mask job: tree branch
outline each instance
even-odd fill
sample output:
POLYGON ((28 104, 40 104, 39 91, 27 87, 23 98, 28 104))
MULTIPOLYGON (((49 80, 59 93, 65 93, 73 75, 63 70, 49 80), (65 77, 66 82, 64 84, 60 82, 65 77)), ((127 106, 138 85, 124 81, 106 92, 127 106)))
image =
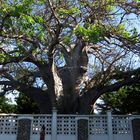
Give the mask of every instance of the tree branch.
POLYGON ((93 87, 80 95, 84 97, 82 98, 88 98, 91 100, 89 101, 95 102, 100 96, 106 93, 107 93, 119 90, 121 87, 125 86, 129 86, 135 83, 140 83, 140 68, 137 69, 132 71, 124 72, 122 72, 122 77, 120 78, 124 80, 122 80, 118 81, 109 85, 98 85, 93 87), (94 98, 94 101, 93 100, 94 98))
POLYGON ((7 35, 0 34, 0 36, 4 38, 15 39, 20 39, 28 42, 34 44, 36 44, 36 41, 35 41, 30 38, 28 38, 24 35, 15 35, 5 34, 7 35))
POLYGON ((133 78, 129 78, 125 80, 117 82, 111 85, 107 86, 106 86, 101 90, 101 94, 109 92, 111 92, 119 90, 119 88, 123 87, 124 86, 129 86, 135 83, 140 83, 140 77, 135 77, 133 78))

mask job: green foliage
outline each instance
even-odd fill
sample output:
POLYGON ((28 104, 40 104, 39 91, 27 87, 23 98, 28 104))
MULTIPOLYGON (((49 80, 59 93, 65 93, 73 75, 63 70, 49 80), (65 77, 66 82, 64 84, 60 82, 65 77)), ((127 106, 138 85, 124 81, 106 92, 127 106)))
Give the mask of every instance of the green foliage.
MULTIPOLYGON (((24 0, 23 2, 19 2, 15 0, 10 6, 7 2, 6 4, 6 2, 1 5, 1 11, 0 11, 3 16, 4 19, 5 17, 4 23, 5 31, 0 31, 4 35, 6 30, 9 32, 14 31, 18 29, 18 32, 21 34, 23 34, 29 37, 38 36, 38 38, 41 42, 42 41, 44 40, 44 36, 42 24, 44 24, 44 21, 42 17, 40 16, 35 16, 33 15, 32 6, 35 2, 34 0, 28 1, 30 0, 24 0)), ((44 1, 43 0, 39 2, 37 3, 39 4, 43 4, 44 1)))
POLYGON ((125 25, 123 24, 119 24, 119 27, 118 25, 116 29, 118 30, 117 33, 121 35, 121 36, 125 38, 129 38, 130 37, 130 33, 125 29, 125 25))
POLYGON ((71 37, 69 36, 64 36, 63 41, 65 44, 69 44, 71 39, 71 37))
POLYGON ((4 62, 6 57, 5 55, 1 53, 0 56, 0 62, 4 62))
POLYGON ((105 30, 103 26, 96 24, 88 24, 87 27, 82 27, 84 26, 78 25, 74 30, 74 32, 77 36, 82 37, 83 40, 94 43, 94 44, 98 43, 98 42, 103 40, 103 35, 105 32, 105 30))
POLYGON ((41 31, 39 35, 39 38, 42 42, 44 39, 45 35, 43 31, 41 31))
POLYGON ((6 98, 4 97, 6 96, 2 96, 1 98, 0 96, 0 113, 14 113, 16 109, 16 106, 8 103, 8 99, 6 98))
POLYGON ((107 109, 112 109, 113 111, 113 113, 118 114, 127 114, 131 113, 134 114, 132 113, 139 114, 140 112, 140 103, 139 105, 140 97, 140 86, 138 85, 132 85, 134 86, 124 87, 115 92, 106 94, 102 96, 102 100, 104 101, 104 104, 99 104, 99 105, 102 109, 102 111, 105 111, 107 109))
POLYGON ((139 0, 135 0, 133 1, 139 3, 140 1, 139 0))
POLYGON ((62 8, 58 9, 58 13, 60 16, 67 15, 74 16, 78 15, 81 11, 77 8, 73 7, 75 8, 66 9, 62 8))
POLYGON ((39 109, 36 103, 31 99, 27 96, 21 93, 20 93, 19 97, 16 98, 17 107, 15 108, 17 108, 16 113, 22 114, 26 114, 39 113, 39 109))
POLYGON ((135 27, 130 31, 131 35, 131 38, 134 43, 138 43, 139 41, 139 39, 138 34, 139 34, 136 28, 135 27))
POLYGON ((19 97, 16 98, 16 103, 18 104, 13 104, 9 103, 9 101, 5 96, 1 96, 0 99, 0 113, 13 113, 26 114, 39 113, 39 110, 37 104, 32 100, 28 97, 26 95, 20 94, 19 97))
POLYGON ((32 4, 32 0, 30 1, 24 0, 26 1, 24 1, 21 3, 14 2, 10 4, 6 3, 6 2, 1 4, 1 7, 4 9, 0 9, 4 12, 5 12, 11 16, 19 18, 17 17, 20 17, 21 13, 23 14, 27 14, 32 11, 31 10, 30 4, 31 5, 32 4))
POLYGON ((41 25, 45 22, 44 21, 42 17, 38 16, 36 16, 35 19, 35 21, 41 25))

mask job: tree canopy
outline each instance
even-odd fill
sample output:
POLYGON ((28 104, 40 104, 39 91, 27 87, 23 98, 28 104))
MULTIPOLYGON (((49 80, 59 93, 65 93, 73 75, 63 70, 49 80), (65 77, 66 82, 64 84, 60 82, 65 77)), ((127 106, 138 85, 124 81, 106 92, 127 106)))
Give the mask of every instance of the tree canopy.
POLYGON ((8 99, 6 97, 2 96, 0 96, 0 113, 14 113, 16 110, 16 105, 10 104, 8 103, 8 99))
POLYGON ((119 90, 112 93, 110 93, 106 94, 101 97, 102 100, 103 101, 97 104, 97 108, 100 109, 101 112, 104 112, 108 110, 108 109, 112 110, 112 113, 117 114, 140 114, 140 103, 139 105, 140 97, 140 85, 138 84, 134 84, 130 86, 126 86, 119 89, 119 90))
POLYGON ((93 105, 100 96, 106 93, 115 91, 122 87, 136 82, 140 83, 140 71, 138 58, 140 51, 140 46, 139 32, 136 23, 139 24, 140 10, 140 2, 137 0, 85 0, 28 0, 1 0, 0 5, 0 76, 1 94, 18 91, 19 93, 23 93, 34 100, 38 105, 41 113, 51 113, 52 107, 57 107, 60 113, 90 113, 93 105))
POLYGON ((22 92, 21 94, 20 92, 19 97, 16 98, 15 112, 12 113, 25 114, 36 114, 40 113, 39 110, 39 109, 36 103, 30 98, 24 94, 22 92))

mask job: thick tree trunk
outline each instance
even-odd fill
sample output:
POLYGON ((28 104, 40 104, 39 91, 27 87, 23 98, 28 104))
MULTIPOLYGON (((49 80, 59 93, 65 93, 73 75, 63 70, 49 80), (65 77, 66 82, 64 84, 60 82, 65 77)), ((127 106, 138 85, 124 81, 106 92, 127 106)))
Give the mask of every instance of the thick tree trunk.
POLYGON ((73 106, 75 99, 80 91, 80 86, 81 82, 80 80, 86 72, 86 69, 83 69, 87 67, 88 62, 88 58, 86 52, 82 52, 82 49, 84 45, 84 43, 79 43, 74 50, 71 51, 74 53, 69 53, 71 54, 65 56, 66 61, 66 65, 62 68, 57 68, 58 74, 62 82, 63 93, 61 97, 61 104, 59 108, 60 108, 60 113, 76 113, 75 110, 76 107, 73 106))
POLYGON ((99 97, 101 94, 99 90, 95 89, 94 90, 90 90, 83 94, 84 95, 79 96, 78 103, 79 101, 78 109, 78 113, 81 114, 88 114, 93 113, 94 110, 93 105, 94 105, 96 101, 99 97))
POLYGON ((49 63, 51 64, 46 64, 38 65, 38 67, 40 71, 42 78, 44 82, 47 86, 47 91, 49 95, 52 106, 56 106, 56 100, 55 89, 55 85, 53 72, 52 67, 53 67, 53 63, 49 63))
POLYGON ((38 105, 39 109, 41 114, 51 114, 52 112, 52 106, 51 101, 47 94, 42 93, 45 95, 38 95, 38 97, 34 99, 38 105))

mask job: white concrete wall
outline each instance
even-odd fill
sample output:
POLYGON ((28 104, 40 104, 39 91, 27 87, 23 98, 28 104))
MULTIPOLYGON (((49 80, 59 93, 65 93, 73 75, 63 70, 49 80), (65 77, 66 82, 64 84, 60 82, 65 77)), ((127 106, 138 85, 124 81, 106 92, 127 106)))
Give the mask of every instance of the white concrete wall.
POLYGON ((89 140, 108 140, 108 135, 90 135, 89 138, 89 140))
POLYGON ((0 134, 0 140, 16 140, 17 136, 18 135, 10 135, 0 134))
POLYGON ((77 137, 73 135, 57 135, 57 140, 77 140, 77 137))
MULTIPOLYGON (((132 136, 131 135, 127 135, 127 134, 125 135, 113 135, 113 140, 133 140, 132 136)), ((71 135, 57 135, 57 140, 77 140, 77 136, 71 135)), ((88 140, 108 140, 108 135, 90 135, 88 140)), ((16 140, 17 136, 15 135, 7 135, 3 134, 1 135, 0 133, 0 140, 16 140)), ((31 140, 39 140, 39 135, 31 135, 31 140)), ((46 135, 45 138, 45 140, 51 140, 51 135, 46 135)))
MULTIPOLYGON (((40 136, 38 135, 31 135, 31 140, 39 140, 40 136)), ((51 135, 45 135, 45 140, 51 140, 51 135)), ((1 139, 0 138, 0 140, 1 140, 1 139)))
POLYGON ((125 134, 118 134, 120 135, 115 134, 114 136, 113 134, 113 140, 133 140, 132 135, 128 134, 123 135, 125 134))
MULTIPOLYGON (((57 135, 57 140, 77 140, 77 137, 73 135, 57 135)), ((31 138, 31 140, 39 140, 39 135, 32 135, 31 138)), ((51 140, 51 135, 45 135, 45 140, 51 140)), ((6 140, 4 139, 0 139, 1 140, 6 140)), ((10 139, 5 139, 8 140, 12 140, 10 139)), ((15 139, 14 138, 14 140, 15 140, 15 139)))

